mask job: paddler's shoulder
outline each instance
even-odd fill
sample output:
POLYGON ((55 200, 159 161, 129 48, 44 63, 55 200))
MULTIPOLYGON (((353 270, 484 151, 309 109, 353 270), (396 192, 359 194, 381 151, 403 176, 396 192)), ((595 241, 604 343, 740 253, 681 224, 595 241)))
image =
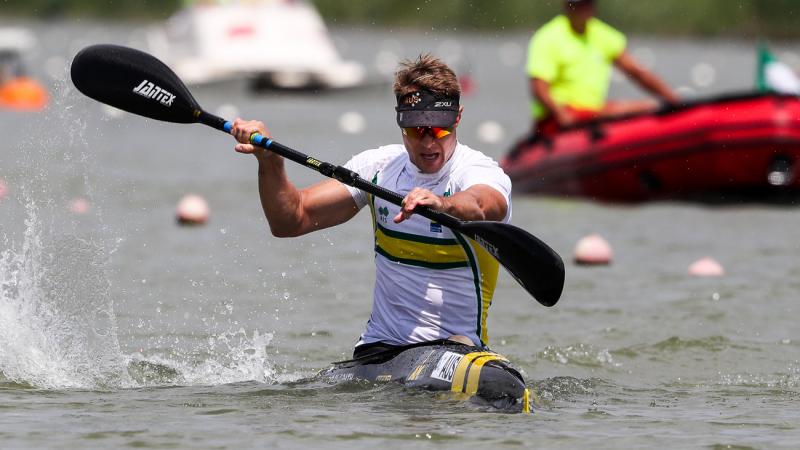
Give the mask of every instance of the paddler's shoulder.
POLYGON ((503 172, 498 163, 491 157, 478 150, 476 150, 464 144, 459 143, 454 154, 453 158, 455 158, 452 171, 455 173, 459 173, 470 170, 474 168, 489 168, 496 169, 501 173, 503 172))
POLYGON ((402 144, 391 144, 372 149, 366 150, 353 156, 347 166, 355 165, 360 166, 368 165, 373 166, 382 167, 388 164, 392 161, 407 155, 405 148, 402 144))

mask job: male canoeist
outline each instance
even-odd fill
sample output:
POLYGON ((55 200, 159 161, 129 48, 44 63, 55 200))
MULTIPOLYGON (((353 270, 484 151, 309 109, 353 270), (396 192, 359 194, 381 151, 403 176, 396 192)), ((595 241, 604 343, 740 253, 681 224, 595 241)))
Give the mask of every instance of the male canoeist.
POLYGON ((626 51, 626 39, 623 34, 595 17, 595 0, 564 0, 564 14, 555 17, 536 32, 530 42, 526 70, 530 80, 530 88, 533 98, 534 135, 552 135, 560 129, 587 119, 652 110, 658 105, 652 101, 626 101, 606 102, 606 98, 613 64, 645 89, 669 104, 677 103, 679 99, 669 86, 653 73, 642 66, 626 51))
POLYGON ((236 119, 232 133, 239 143, 234 147, 237 152, 255 155, 259 163, 259 188, 262 206, 273 235, 283 237, 297 236, 346 222, 365 206, 370 206, 374 223, 376 278, 371 315, 354 351, 355 358, 411 344, 442 339, 449 339, 479 347, 487 345, 486 319, 497 279, 499 265, 482 247, 439 224, 414 213, 415 208, 422 205, 467 220, 509 221, 511 214, 511 181, 492 159, 457 141, 457 130, 464 108, 459 104, 460 86, 455 73, 440 60, 429 55, 421 55, 417 60, 403 62, 396 75, 393 89, 397 100, 396 115, 403 142, 363 152, 353 157, 345 166, 367 180, 405 195, 402 208, 330 179, 299 190, 287 178, 282 157, 248 143, 252 132, 270 136, 263 123, 236 119))

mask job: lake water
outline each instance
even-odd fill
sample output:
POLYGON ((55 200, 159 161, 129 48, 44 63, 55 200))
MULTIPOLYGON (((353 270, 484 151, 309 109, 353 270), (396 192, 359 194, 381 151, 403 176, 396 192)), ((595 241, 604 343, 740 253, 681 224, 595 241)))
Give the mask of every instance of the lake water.
MULTIPOLYGON (((533 415, 491 413, 452 399, 403 389, 395 385, 327 384, 313 377, 330 362, 347 358, 369 315, 374 277, 370 222, 365 212, 343 226, 292 240, 270 236, 257 199, 255 158, 234 154, 231 138, 202 126, 159 123, 110 111, 78 94, 68 81, 66 64, 81 47, 98 42, 141 43, 141 30, 131 26, 106 27, 90 23, 33 24, 42 45, 34 56, 34 72, 53 86, 53 105, 43 114, 0 113, 0 175, 10 189, 0 208, 0 448, 180 447, 203 448, 499 448, 544 447, 797 448, 800 444, 800 306, 800 211, 796 207, 752 205, 713 207, 683 203, 614 206, 571 200, 515 196, 513 223, 537 235, 566 257, 568 278, 561 302, 552 309, 541 307, 504 272, 489 318, 490 345, 520 367, 538 398, 533 415), (569 262, 576 240, 592 231, 602 234, 615 247, 614 264, 588 269, 569 262), (174 205, 188 192, 206 197, 213 211, 208 225, 187 229, 174 224, 174 205), (689 278, 686 267, 703 256, 713 256, 726 267, 725 277, 689 278), (69 204, 75 198, 89 199, 88 214, 71 214, 69 204)), ((498 159, 528 126, 526 85, 521 66, 528 37, 525 33, 468 34, 347 28, 333 31, 345 56, 364 62, 374 74, 397 59, 429 50, 456 60, 459 72, 472 74, 477 89, 463 100, 466 109, 459 136, 462 141, 498 159)), ((389 85, 335 93, 250 95, 238 85, 194 90, 199 102, 210 111, 263 119, 279 141, 324 160, 341 164, 358 151, 399 140, 389 85), (340 131, 339 120, 346 111, 363 115, 367 128, 353 135, 340 131)), ((700 96, 751 88, 756 57, 753 42, 631 39, 630 48, 686 96, 700 96)), ((290 175, 301 186, 321 179, 316 173, 290 163, 290 175)), ((640 95, 629 84, 615 80, 612 96, 640 95)), ((798 62, 789 43, 774 48, 790 65, 798 62)))

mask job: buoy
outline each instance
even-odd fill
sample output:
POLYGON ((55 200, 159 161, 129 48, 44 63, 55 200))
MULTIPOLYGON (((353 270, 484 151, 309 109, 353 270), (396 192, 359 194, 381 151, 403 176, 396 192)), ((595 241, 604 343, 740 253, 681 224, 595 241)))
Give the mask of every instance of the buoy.
POLYGON ((702 277, 715 277, 724 275, 724 269, 720 263, 710 257, 705 257, 696 261, 689 266, 688 272, 691 276, 702 277))
POLYGON ((2 201, 7 197, 8 193, 8 188, 6 182, 2 179, 0 179, 0 201, 2 201))
POLYGON ((340 130, 348 134, 361 134, 366 128, 366 119, 361 113, 353 111, 343 113, 339 120, 339 126, 340 130))
POLYGON ((693 66, 690 72, 690 77, 694 85, 700 88, 706 88, 712 86, 716 80, 716 69, 710 64, 706 62, 702 62, 693 66))
POLYGON ((500 123, 490 120, 481 123, 477 129, 477 135, 482 142, 490 144, 498 144, 505 136, 505 131, 500 123))
POLYGON ((208 220, 210 212, 209 206, 204 198, 198 195, 190 194, 183 197, 178 204, 176 212, 176 217, 179 224, 184 225, 200 225, 205 224, 208 220))
POLYGON ((83 198, 75 198, 70 202, 69 207, 69 211, 74 214, 83 215, 89 212, 90 208, 90 204, 88 200, 83 198))
POLYGON ((43 86, 32 79, 25 77, 20 77, 6 82, 0 85, 0 107, 24 111, 40 111, 46 107, 49 99, 47 92, 43 86))
POLYGON ((607 265, 611 263, 613 258, 613 252, 611 246, 604 238, 597 234, 591 234, 580 239, 576 245, 574 253, 574 262, 581 265, 607 265))

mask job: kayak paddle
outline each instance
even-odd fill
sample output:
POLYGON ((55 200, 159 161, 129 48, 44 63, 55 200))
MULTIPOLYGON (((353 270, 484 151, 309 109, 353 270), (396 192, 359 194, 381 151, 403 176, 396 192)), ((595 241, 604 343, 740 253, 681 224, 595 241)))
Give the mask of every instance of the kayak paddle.
MULTIPOLYGON (((157 120, 178 123, 201 123, 229 134, 233 123, 203 110, 177 75, 158 59, 142 51, 121 46, 104 44, 86 47, 77 54, 71 65, 71 78, 78 90, 90 98, 128 112, 157 120)), ((439 223, 474 240, 490 253, 537 301, 546 306, 554 306, 562 293, 565 276, 563 261, 558 254, 542 241, 524 230, 505 223, 486 221, 463 221, 447 214, 424 207, 417 207, 415 213, 439 223)), ((365 180, 351 170, 315 159, 256 133, 249 138, 252 143, 334 179, 400 206, 404 196, 365 180)))

